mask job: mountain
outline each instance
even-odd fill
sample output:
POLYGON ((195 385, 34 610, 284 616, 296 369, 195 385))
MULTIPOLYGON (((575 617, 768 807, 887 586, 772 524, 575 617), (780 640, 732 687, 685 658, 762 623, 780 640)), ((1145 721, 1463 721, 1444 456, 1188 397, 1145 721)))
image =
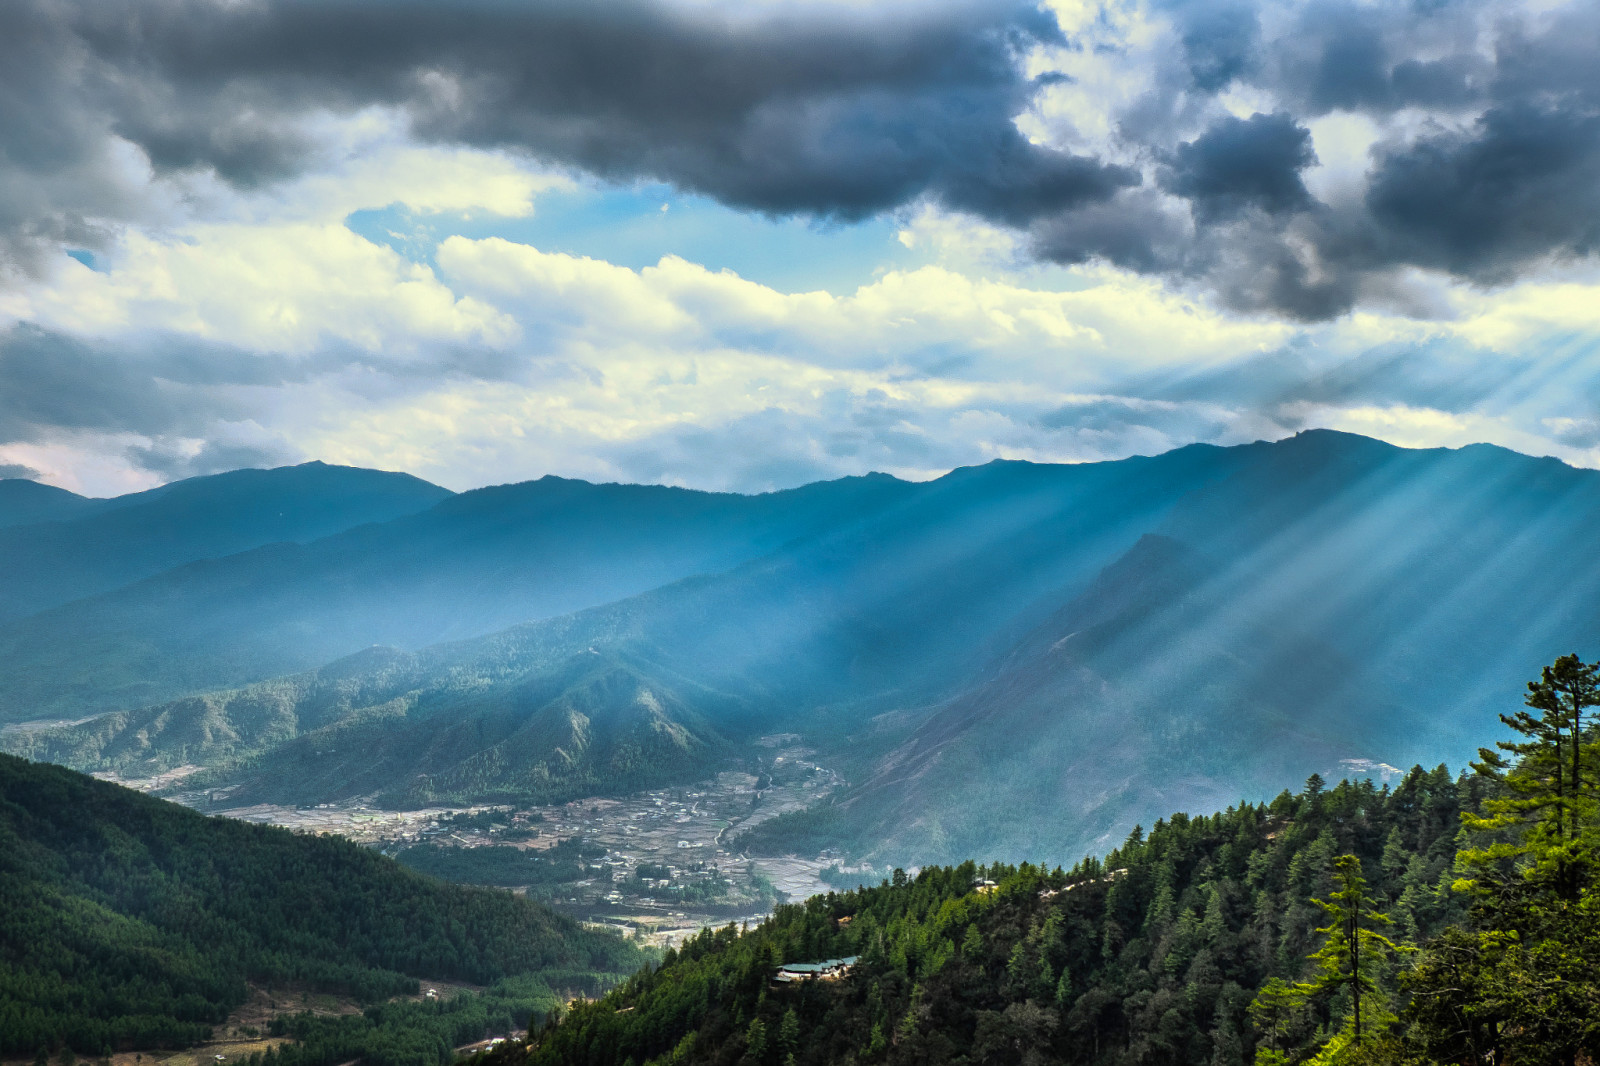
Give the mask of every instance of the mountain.
POLYGON ((60 488, 20 478, 0 479, 0 528, 69 519, 95 510, 102 501, 91 500, 60 488))
MULTIPOLYGON (((1148 534, 998 661, 991 675, 929 711, 908 738, 879 760, 825 817, 831 834, 877 856, 950 860, 983 844, 986 853, 1020 857, 1069 839, 1074 854, 1106 846, 1132 822, 1174 807, 1261 797, 1312 772, 1336 773, 1347 760, 1401 765, 1419 759, 1464 762, 1475 753, 1475 729, 1518 702, 1506 695, 1556 655, 1600 645, 1600 560, 1583 548, 1600 518, 1600 474, 1488 447, 1413 452, 1342 434, 1308 433, 1264 448, 1236 472, 1185 498, 1148 534)), ((765 827, 764 847, 782 848, 814 834, 803 817, 765 827)))
POLYGON ((183 564, 229 555, 268 544, 314 540, 354 526, 389 520, 427 508, 452 495, 447 490, 405 474, 313 463, 270 470, 246 470, 190 479, 108 501, 81 501, 52 520, 0 529, 0 556, 7 564, 0 572, 0 621, 17 620, 43 610, 120 587, 183 564), (75 507, 89 512, 74 516, 75 507))
POLYGON ((368 1003, 417 991, 417 978, 486 984, 513 975, 540 975, 559 985, 634 969, 644 959, 634 947, 508 893, 446 885, 341 839, 213 818, 63 769, 0 756, 0 1041, 0 1055, 32 1054, 37 1048, 71 1046, 85 1053, 193 1045, 247 998, 249 983, 299 991, 334 992, 368 1003))
POLYGON ((229 802, 321 802, 379 791, 389 803, 415 802, 426 796, 558 798, 648 781, 691 780, 752 735, 795 727, 821 736, 856 727, 864 714, 920 703, 966 684, 1013 632, 1020 632, 1195 487, 1232 469, 1235 453, 1198 447, 1147 460, 1066 466, 1001 463, 958 472, 920 487, 891 481, 894 496, 724 573, 686 579, 615 603, 416 653, 372 649, 312 673, 100 718, 74 727, 10 734, 5 744, 28 755, 141 775, 188 764, 248 763, 237 772, 207 779, 234 789, 229 802))
POLYGON ((281 543, 180 567, 150 579, 0 627, 0 671, 15 680, 0 692, 0 720, 76 717, 105 709, 134 707, 310 668, 378 643, 413 649, 610 602, 695 574, 722 571, 824 529, 845 528, 916 490, 912 485, 878 474, 757 496, 699 492, 658 486, 598 485, 555 478, 465 492, 417 514, 343 531, 308 544, 281 543))
MULTIPOLYGON (((892 880, 783 907, 755 928, 704 930, 662 961, 594 1002, 575 1004, 559 1024, 491 1052, 484 1064, 622 1066, 627 1062, 845 1064, 1193 1064, 1242 1066, 1253 1061, 1312 1062, 1311 1052, 1334 1033, 1316 1030, 1330 1016, 1336 1033, 1348 1013, 1348 997, 1321 996, 1302 1007, 1279 1000, 1277 1015, 1250 1006, 1269 981, 1296 982, 1315 974, 1308 956, 1322 945, 1328 916, 1313 900, 1333 898, 1335 856, 1354 855, 1373 903, 1394 923, 1380 928, 1396 941, 1414 946, 1466 919, 1467 901, 1451 891, 1461 811, 1478 808, 1480 781, 1452 779, 1442 767, 1431 773, 1415 768, 1392 790, 1351 781, 1197 817, 1178 813, 1074 868, 964 864, 894 872, 892 880), (848 959, 846 973, 833 979, 776 980, 782 966, 848 959)), ((1394 966, 1369 942, 1366 973, 1382 993, 1366 997, 1368 1040, 1388 1032, 1401 1005, 1394 966)), ((1377 1055, 1370 1062, 1454 1061, 1377 1055)), ((1573 991, 1594 995, 1592 969, 1573 991)))
MULTIPOLYGON (((1587 547, 1600 523, 1600 474, 1495 448, 1406 450, 1348 434, 1314 431, 1281 441, 1228 448, 1194 446, 1151 458, 1062 466, 997 461, 914 486, 889 480, 852 484, 853 498, 758 530, 794 537, 752 557, 697 555, 709 535, 698 531, 679 556, 709 569, 624 598, 467 640, 413 650, 371 649, 306 673, 118 713, 74 726, 12 731, 0 738, 8 750, 136 776, 190 764, 211 768, 194 780, 234 801, 318 802, 372 795, 384 803, 559 798, 693 779, 757 752, 744 746, 764 733, 799 732, 851 781, 828 806, 767 821, 743 840, 771 854, 836 846, 879 863, 1083 854, 1170 808, 1264 796, 1313 772, 1470 758, 1478 730, 1545 661, 1600 644, 1600 562, 1587 547)), ((197 621, 160 613, 159 636, 181 667, 176 632, 208 654, 246 654, 218 615, 183 599, 197 621)), ((614 557, 571 541, 539 562, 554 572, 570 557, 580 575, 614 557)), ((624 526, 628 493, 617 490, 606 521, 624 526)), ((83 640, 73 646, 94 666, 104 646, 83 640)), ((578 501, 612 488, 563 484, 578 501)), ((34 675, 16 668, 9 689, 24 691, 34 675)), ((732 543, 753 552, 765 545, 742 532, 732 543)))

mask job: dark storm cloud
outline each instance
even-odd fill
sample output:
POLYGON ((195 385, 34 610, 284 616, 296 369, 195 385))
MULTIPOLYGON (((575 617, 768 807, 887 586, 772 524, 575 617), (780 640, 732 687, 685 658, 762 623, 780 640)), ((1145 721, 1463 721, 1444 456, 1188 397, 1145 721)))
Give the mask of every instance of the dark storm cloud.
POLYGON ((1449 270, 1456 274, 1489 282, 1510 280, 1524 264, 1558 249, 1581 255, 1593 253, 1600 235, 1600 114, 1593 108, 1560 108, 1522 100, 1490 109, 1469 131, 1426 137, 1409 147, 1380 154, 1365 201, 1373 219, 1387 237, 1381 250, 1394 260, 1449 270))
POLYGON ((155 446, 134 445, 124 450, 124 456, 136 466, 155 474, 166 481, 209 475, 243 468, 270 468, 302 461, 304 456, 297 450, 277 442, 255 444, 208 441, 194 454, 161 441, 155 446))
MULTIPOLYGON (((52 0, 20 0, 0 12, 0 38, 20 64, 0 66, 1 92, 15 103, 3 135, 7 171, 104 171, 110 134, 137 144, 159 173, 209 169, 239 187, 274 181, 316 164, 316 148, 302 121, 307 115, 385 105, 405 109, 416 135, 427 141, 513 149, 612 179, 657 178, 750 210, 857 219, 925 196, 1012 225, 1107 195, 1140 179, 1137 172, 1033 145, 1012 123, 1034 89, 1018 70, 1019 52, 1060 35, 1053 21, 1027 5, 976 3, 820 17, 719 18, 632 0, 600 4, 567 0, 433 2, 362 0, 262 0, 225 5, 205 0, 57 3, 52 0)), ((32 239, 90 241, 89 220, 131 211, 112 184, 99 199, 23 204, 7 226, 13 245, 32 239)))
POLYGON ((1284 114, 1255 115, 1245 121, 1231 116, 1219 120, 1199 138, 1179 145, 1162 185, 1166 190, 1188 199, 1197 218, 1204 221, 1234 217, 1252 207, 1274 215, 1305 208, 1312 202, 1299 173, 1316 162, 1309 131, 1284 114))
POLYGON ((1173 19, 1189 74, 1194 86, 1204 92, 1215 92, 1224 88, 1239 76, 1255 70, 1260 63, 1259 16, 1253 4, 1228 0, 1170 0, 1158 6, 1173 19))
POLYGON ((12 463, 0 463, 0 479, 15 479, 36 480, 43 476, 41 472, 24 464, 12 463))
POLYGON ((1600 8, 1580 3, 1553 14, 1490 12, 1487 0, 1373 5, 1340 0, 1164 0, 1156 10, 1171 23, 1171 58, 1150 75, 1150 90, 1110 118, 1125 140, 1116 162, 1055 150, 1024 137, 1014 121, 1056 77, 1029 80, 1019 58, 1038 44, 1085 49, 1029 3, 970 3, 723 15, 646 1, 444 0, 14 0, 0 8, 0 265, 29 270, 42 252, 96 244, 118 222, 142 217, 142 183, 116 149, 116 138, 136 145, 159 175, 206 170, 241 188, 273 182, 322 165, 311 118, 379 105, 397 108, 424 142, 503 148, 619 181, 658 179, 757 212, 853 220, 925 199, 1027 232, 1038 256, 1067 263, 1096 259, 1202 286, 1234 307, 1316 320, 1381 296, 1395 270, 1416 266, 1495 284, 1548 260, 1593 253, 1600 199, 1600 8), (1307 124, 1333 112, 1362 112, 1380 121, 1406 108, 1423 117, 1375 148, 1366 195, 1338 205, 1317 202, 1303 178, 1315 158, 1307 124), (1272 103, 1251 117, 1227 117, 1215 95, 1241 87, 1272 103))
POLYGON ((1131 269, 1194 281, 1236 308, 1312 320, 1335 316, 1362 302, 1393 303, 1396 270, 1419 266, 1483 284, 1506 283, 1548 262, 1592 256, 1600 242, 1600 64, 1600 8, 1579 3, 1550 16, 1496 17, 1493 52, 1482 51, 1479 33, 1489 14, 1483 2, 1360 6, 1336 0, 1257 5, 1282 17, 1279 36, 1263 41, 1260 22, 1230 7, 1179 2, 1165 5, 1189 68, 1187 80, 1154 89, 1172 95, 1237 83, 1263 91, 1279 102, 1279 112, 1213 121, 1197 138, 1152 127, 1148 116, 1186 113, 1175 105, 1140 101, 1138 129, 1143 148, 1158 160, 1154 183, 1181 202, 1158 202, 1144 189, 1125 190, 1111 200, 1065 211, 1029 227, 1036 254, 1063 263, 1098 257, 1131 269), (1366 189, 1355 201, 1327 205, 1312 198, 1301 177, 1314 158, 1306 123, 1334 112, 1362 112, 1379 121, 1406 109, 1427 114, 1418 134, 1382 141, 1371 151, 1366 189))
POLYGON ((42 440, 54 430, 123 431, 150 435, 202 428, 210 421, 187 406, 168 383, 155 377, 143 362, 122 357, 121 353, 99 350, 70 338, 24 326, 0 335, 0 443, 42 440))

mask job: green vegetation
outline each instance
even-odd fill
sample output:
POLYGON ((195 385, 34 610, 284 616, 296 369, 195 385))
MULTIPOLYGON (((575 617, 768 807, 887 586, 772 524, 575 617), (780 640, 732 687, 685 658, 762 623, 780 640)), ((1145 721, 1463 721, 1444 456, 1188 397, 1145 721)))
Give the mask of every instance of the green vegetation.
POLYGON ((399 862, 421 872, 459 884, 506 886, 541 885, 567 883, 598 875, 609 877, 609 871, 584 865, 587 861, 604 857, 605 850, 585 843, 573 836, 541 852, 500 845, 464 848, 421 843, 398 852, 395 856, 399 862))
POLYGON ((595 976, 633 970, 642 957, 634 947, 504 892, 444 885, 345 840, 217 819, 58 768, 0 756, 0 1044, 0 1054, 29 1054, 65 1046, 93 1056, 111 1050, 186 1046, 200 1041, 247 996, 247 982, 338 993, 369 1003, 417 991, 417 977, 485 985, 514 975, 537 974, 560 987, 594 986, 595 976))
MULTIPOLYGON (((26 758, 140 777, 191 764, 209 768, 183 780, 185 790, 230 786, 229 804, 304 804, 371 794, 388 806, 555 803, 598 794, 624 794, 702 778, 729 758, 729 743, 692 708, 717 703, 694 685, 658 685, 649 666, 626 655, 590 653, 595 628, 580 617, 521 627, 507 635, 411 653, 376 647, 309 673, 146 708, 109 714, 76 725, 8 733, 0 746, 26 758)), ((470 829, 482 815, 466 814, 470 829)))
POLYGON ((1029 864, 939 867, 786 907, 756 929, 707 931, 598 1001, 580 1004, 533 1039, 525 1060, 539 1066, 718 1063, 727 1066, 818 1066, 834 1063, 1316 1064, 1423 1063, 1572 1064, 1600 1057, 1600 739, 1590 709, 1600 705, 1600 667, 1568 656, 1548 668, 1528 693, 1529 711, 1503 718, 1521 736, 1484 753, 1470 775, 1412 769, 1394 789, 1346 780, 1330 790, 1314 775, 1301 793, 1204 817, 1172 816, 1100 859, 1053 871, 1029 864), (779 964, 860 954, 856 969, 843 980, 775 984, 779 964))
MULTIPOLYGON (((132 778, 204 766, 174 788, 206 789, 227 805, 309 805, 371 797, 384 806, 538 805, 694 782, 739 766, 775 784, 808 772, 746 742, 800 732, 832 773, 814 782, 837 797, 830 808, 761 826, 747 841, 769 855, 837 847, 876 864, 1082 855, 1183 790, 1188 810, 1216 810, 1244 795, 1259 798, 1353 753, 1465 763, 1460 721, 1492 717, 1506 678, 1537 670, 1549 651, 1593 639, 1600 574, 1587 547, 1600 520, 1600 474, 1490 448, 1415 450, 1314 430, 1282 441, 1064 466, 1000 462, 913 484, 872 477, 749 498, 552 480, 462 494, 422 512, 300 545, 274 545, 194 564, 0 627, 0 718, 76 720, 4 732, 0 750, 132 778)), ((47 583, 59 568, 1 554, 18 574, 47 583)))
POLYGON ((1474 839, 1459 855, 1464 876, 1455 886, 1473 902, 1471 920, 1428 945, 1404 982, 1411 1004, 1405 1041, 1386 1049, 1395 1058, 1492 1061, 1498 1063, 1568 1063, 1600 1057, 1600 847, 1600 743, 1590 709, 1600 704, 1600 667, 1567 655, 1545 669, 1540 680, 1529 684, 1527 710, 1501 719, 1523 738, 1482 750, 1476 771, 1499 787, 1480 813, 1465 819, 1474 839))
MULTIPOLYGON (((900 871, 877 887, 816 897, 802 905, 781 906, 770 921, 743 934, 733 927, 703 934, 594 1004, 580 1005, 538 1041, 533 1063, 737 1062, 750 1052, 752 1030, 763 1036, 768 1063, 907 1062, 1141 1061, 1247 1063, 1257 1042, 1248 1013, 1254 992, 1271 978, 1298 980, 1322 942, 1323 910, 1311 900, 1332 894, 1335 857, 1356 854, 1402 930, 1413 937, 1430 935, 1465 914, 1465 903, 1449 893, 1460 812, 1477 809, 1477 780, 1455 781, 1443 770, 1413 771, 1393 790, 1348 781, 1328 791, 1314 780, 1305 792, 1199 819, 1178 815, 1134 836, 1103 861, 1090 859, 1068 872, 1029 865, 926 868, 913 878, 900 871), (847 980, 776 988, 770 983, 778 963, 860 955, 857 971, 847 980), (797 1034, 788 1045, 774 1038, 786 1030, 797 1034)), ((1286 1036, 1310 1038, 1325 1021, 1298 1015, 1286 1024, 1286 1036)), ((1337 1017, 1337 993, 1313 1005, 1337 1017)))
POLYGON ((445 1066, 456 1059, 454 1048, 490 1036, 503 1036, 557 1012, 561 1000, 537 978, 518 978, 500 982, 481 995, 463 995, 441 1000, 379 1004, 356 1016, 319 1016, 308 1013, 276 1019, 269 1028, 269 1035, 291 1037, 295 1043, 265 1054, 253 1054, 246 1060, 247 1066, 326 1066, 358 1059, 364 1066, 445 1066))

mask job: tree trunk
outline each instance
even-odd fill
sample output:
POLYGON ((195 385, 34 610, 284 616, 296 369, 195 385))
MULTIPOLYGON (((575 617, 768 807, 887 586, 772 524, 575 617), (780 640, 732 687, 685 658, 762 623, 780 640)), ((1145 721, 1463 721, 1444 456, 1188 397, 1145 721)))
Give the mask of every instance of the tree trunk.
POLYGON ((1361 991, 1359 921, 1359 912, 1351 919, 1351 938, 1352 982, 1354 1017, 1354 1031, 1356 1046, 1360 1046, 1362 1041, 1361 1020, 1361 991))

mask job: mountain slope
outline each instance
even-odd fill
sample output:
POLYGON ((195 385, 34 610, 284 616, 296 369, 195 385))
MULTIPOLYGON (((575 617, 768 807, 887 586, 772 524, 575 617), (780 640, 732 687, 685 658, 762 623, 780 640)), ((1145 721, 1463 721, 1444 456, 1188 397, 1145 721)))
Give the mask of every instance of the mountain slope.
POLYGON ((856 728, 865 713, 917 703, 961 685, 1015 631, 1024 631, 1064 588, 1073 589, 1196 485, 1232 469, 1232 453, 1200 447, 1149 460, 1064 467, 1003 463, 956 472, 870 514, 719 575, 689 579, 613 604, 412 655, 369 651, 330 668, 333 685, 317 674, 115 715, 74 727, 8 735, 7 747, 30 755, 136 774, 252 756, 244 797, 314 802, 380 791, 396 799, 396 783, 412 781, 416 797, 442 788, 461 798, 529 788, 547 772, 550 782, 530 794, 561 795, 578 786, 612 790, 638 777, 589 769, 618 765, 606 751, 641 749, 653 776, 699 774, 733 742, 772 729, 856 728), (583 688, 582 717, 592 739, 575 748, 540 726, 534 746, 514 737, 550 713, 552 693, 575 693, 572 679, 604 671, 610 682, 583 688), (637 719, 644 702, 654 703, 666 719, 637 719), (556 750, 580 755, 539 770, 556 750))
POLYGON ((101 501, 92 500, 60 488, 20 478, 0 479, 0 528, 42 522, 58 521, 77 517, 94 510, 101 501))
POLYGON ((415 990, 417 977, 484 983, 516 973, 620 972, 640 963, 636 949, 507 893, 447 886, 346 841, 204 816, 64 769, 0 756, 0 1032, 0 1054, 68 1044, 86 1052, 193 1044, 246 996, 246 981, 294 984, 373 1000, 415 990))
POLYGON ((684 579, 623 600, 406 656, 372 651, 300 680, 272 682, 60 729, 8 733, 4 745, 33 755, 137 774, 192 762, 214 767, 205 784, 244 797, 303 803, 373 794, 392 804, 467 797, 561 797, 699 776, 762 733, 800 732, 854 782, 828 809, 764 823, 749 846, 809 853, 837 844, 874 858, 923 862, 974 854, 1015 859, 1057 846, 1076 856, 1168 808, 1268 795, 1280 781, 1338 772, 1343 762, 1463 761, 1474 753, 1475 723, 1505 706, 1503 693, 1557 655, 1600 645, 1600 562, 1587 547, 1600 523, 1600 474, 1489 447, 1408 451, 1347 434, 1310 432, 1285 441, 1078 466, 996 463, 894 490, 893 497, 721 573, 684 579))
MULTIPOLYGON (((1399 764, 1418 759, 1464 761, 1474 754, 1474 728, 1508 706, 1504 694, 1550 658, 1600 645, 1600 560, 1583 548, 1600 522, 1600 475, 1492 448, 1410 451, 1340 434, 1310 433, 1257 451, 1257 460, 1183 500, 1150 534, 1000 660, 992 674, 937 708, 828 812, 833 831, 882 856, 947 860, 983 847, 982 854, 1027 855, 1053 841, 1080 855, 1166 809, 1269 795, 1279 782, 1338 771, 1344 759, 1399 764)), ((762 845, 783 848, 785 826, 770 825, 762 845)), ((803 817, 787 828, 806 837, 803 817)))
POLYGON ((354 529, 306 545, 283 543, 182 568, 0 629, 0 669, 15 681, 0 692, 0 720, 71 716, 141 705, 317 666, 376 643, 416 648, 617 600, 693 574, 721 571, 824 529, 847 527, 916 489, 880 474, 752 497, 649 486, 597 485, 555 478, 464 493, 420 514, 354 529))
MULTIPOLYGON (((1431 774, 1416 768, 1392 791, 1350 781, 1208 816, 1176 814, 1067 872, 1032 865, 925 867, 913 878, 896 869, 893 881, 784 906, 754 929, 707 930, 596 1002, 575 1005, 555 1027, 491 1053, 488 1065, 786 1062, 799 1066, 843 1064, 1210 1064, 1245 1066, 1264 1042, 1248 1007, 1265 982, 1305 980, 1327 916, 1312 900, 1330 898, 1334 856, 1356 855, 1376 902, 1395 922, 1384 931, 1400 941, 1418 942, 1463 919, 1467 901, 1450 891, 1461 811, 1477 807, 1479 781, 1454 781, 1442 766, 1431 774), (779 965, 854 958, 848 973, 834 980, 774 981, 779 965)), ((1338 1000, 1285 1014, 1279 1035, 1292 1048, 1313 1034, 1324 1010, 1337 1022, 1346 1009, 1338 1000)), ((1394 989, 1393 970, 1368 967, 1386 993, 1394 989)), ((1387 1027, 1369 997, 1368 1032, 1387 1027)))
POLYGON ((452 493, 406 474, 332 466, 316 462, 271 470, 243 470, 182 481, 108 501, 83 501, 95 505, 86 516, 0 529, 0 555, 8 564, 0 573, 0 621, 13 620, 87 596, 105 592, 186 563, 229 555, 271 543, 313 540, 353 526, 385 521, 431 507, 452 493))

